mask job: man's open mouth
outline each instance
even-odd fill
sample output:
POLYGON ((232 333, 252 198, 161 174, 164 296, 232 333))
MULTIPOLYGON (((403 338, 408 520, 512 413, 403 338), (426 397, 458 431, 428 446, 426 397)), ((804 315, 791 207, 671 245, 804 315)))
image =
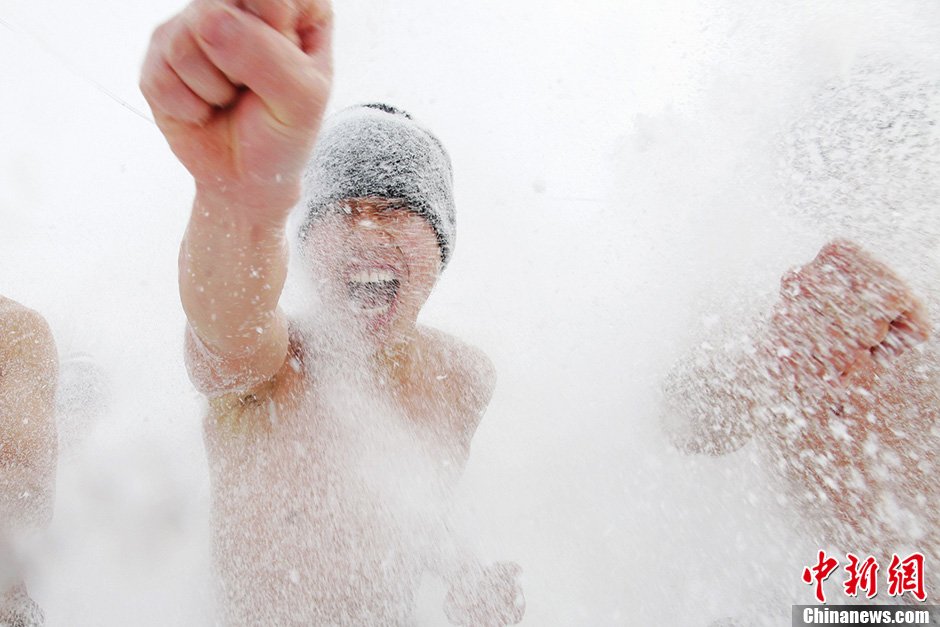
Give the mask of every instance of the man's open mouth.
POLYGON ((394 272, 386 269, 366 269, 353 272, 347 277, 347 285, 349 297, 362 313, 369 315, 376 315, 386 313, 394 303, 400 287, 400 281, 394 272))

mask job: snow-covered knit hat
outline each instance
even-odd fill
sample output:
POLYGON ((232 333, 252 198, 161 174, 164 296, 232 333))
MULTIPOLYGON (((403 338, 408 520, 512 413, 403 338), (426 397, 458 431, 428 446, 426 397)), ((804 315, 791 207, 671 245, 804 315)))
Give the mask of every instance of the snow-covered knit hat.
POLYGON ((388 105, 378 103, 354 106, 339 112, 326 121, 318 137, 312 157, 305 174, 304 205, 307 213, 300 233, 305 233, 314 219, 341 207, 340 201, 355 198, 376 197, 403 200, 408 209, 425 218, 435 231, 440 246, 442 262, 446 265, 455 244, 455 216, 452 169, 449 157, 440 141, 427 129, 412 119, 409 113, 388 105))

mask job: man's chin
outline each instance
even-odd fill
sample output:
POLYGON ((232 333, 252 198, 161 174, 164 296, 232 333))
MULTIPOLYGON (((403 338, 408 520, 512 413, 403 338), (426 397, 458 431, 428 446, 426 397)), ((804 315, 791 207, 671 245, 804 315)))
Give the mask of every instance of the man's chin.
POLYGON ((350 312, 356 324, 357 328, 368 336, 383 336, 392 326, 396 317, 396 303, 392 302, 383 305, 374 307, 358 306, 354 304, 350 304, 350 312))
POLYGON ((323 309, 319 316, 321 322, 317 326, 342 343, 350 343, 349 347, 357 351, 363 350, 370 353, 384 352, 398 344, 407 343, 413 336, 417 321, 404 316, 398 307, 398 299, 384 307, 369 307, 347 300, 334 302, 334 306, 323 309))
POLYGON ((399 317, 384 321, 380 324, 370 325, 364 331, 365 340, 376 354, 384 354, 395 353, 403 346, 409 343, 414 337, 417 322, 405 320, 399 317))

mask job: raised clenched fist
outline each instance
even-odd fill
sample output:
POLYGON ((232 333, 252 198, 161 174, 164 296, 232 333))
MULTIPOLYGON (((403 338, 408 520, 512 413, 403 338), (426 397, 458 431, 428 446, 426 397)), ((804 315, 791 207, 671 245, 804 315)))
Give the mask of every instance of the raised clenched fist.
POLYGON ((281 220, 299 197, 302 177, 330 92, 332 74, 330 37, 331 13, 328 0, 196 0, 153 33, 139 85, 174 153, 195 178, 197 193, 229 207, 240 207, 281 220))
POLYGON ((930 333, 923 306, 903 281, 884 264, 874 259, 854 243, 838 240, 824 246, 813 261, 786 274, 781 283, 780 298, 772 319, 772 350, 781 363, 804 382, 812 377, 837 387, 871 375, 908 349, 924 341, 930 333))

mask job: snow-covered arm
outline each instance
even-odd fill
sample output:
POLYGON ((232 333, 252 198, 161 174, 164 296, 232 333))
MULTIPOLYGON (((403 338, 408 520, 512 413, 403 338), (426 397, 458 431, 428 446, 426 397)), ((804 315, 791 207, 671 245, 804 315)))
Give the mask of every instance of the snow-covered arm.
POLYGON ((43 623, 41 610, 29 597, 19 575, 10 541, 20 534, 35 531, 48 524, 53 510, 57 453, 57 439, 55 419, 55 393, 57 374, 57 357, 55 345, 49 327, 40 315, 11 301, 0 300, 0 625, 39 625, 43 623))
POLYGON ((196 1, 154 32, 142 73, 140 86, 170 147, 195 180, 196 196, 179 257, 179 293, 189 324, 187 351, 191 375, 197 387, 208 393, 247 388, 270 379, 282 366, 288 350, 288 324, 277 305, 287 273, 286 223, 289 213, 300 197, 302 176, 319 128, 331 85, 330 5, 326 0, 256 0, 244 6, 196 1))
POLYGON ((0 329, 2 333, 0 352, 0 537, 12 532, 43 527, 52 515, 57 447, 55 416, 55 393, 57 370, 57 354, 51 332, 42 317, 32 311, 16 305, 12 310, 1 305, 6 311, 0 311, 0 329))
MULTIPOLYGON (((521 621, 525 611, 525 599, 519 580, 522 571, 520 565, 510 562, 482 563, 473 549, 459 533, 448 518, 442 522, 441 543, 426 565, 429 571, 439 576, 448 586, 444 609, 449 620, 456 625, 512 625, 521 621)), ((496 371, 490 359, 480 350, 438 333, 438 352, 444 357, 440 371, 448 374, 441 380, 435 379, 435 386, 444 391, 446 423, 447 443, 452 459, 450 476, 441 478, 454 488, 462 475, 473 437, 492 397, 496 383, 496 371)))
POLYGON ((899 276, 851 242, 837 240, 825 245, 811 262, 787 273, 781 281, 780 297, 768 321, 754 336, 713 347, 705 343, 670 374, 665 387, 666 407, 664 422, 676 445, 685 451, 721 454, 738 448, 757 430, 767 428, 779 436, 791 437, 806 430, 806 420, 817 421, 849 400, 849 393, 864 396, 874 383, 876 373, 900 354, 926 339, 930 330, 922 305, 899 276))

